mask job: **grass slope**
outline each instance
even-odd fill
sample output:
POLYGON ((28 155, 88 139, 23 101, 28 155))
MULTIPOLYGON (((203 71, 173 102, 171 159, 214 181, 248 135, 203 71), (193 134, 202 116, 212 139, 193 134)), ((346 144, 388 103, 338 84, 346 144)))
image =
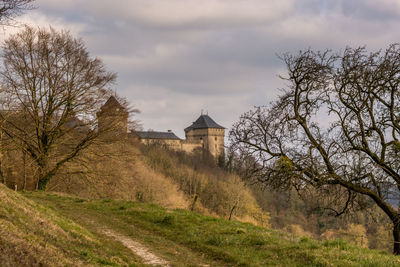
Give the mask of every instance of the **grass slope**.
POLYGON ((36 192, 23 194, 27 197, 83 225, 92 232, 97 232, 100 227, 111 228, 115 231, 143 243, 155 253, 170 262, 172 266, 197 266, 206 264, 212 266, 400 266, 400 258, 383 252, 374 251, 349 245, 346 241, 338 240, 320 242, 306 238, 295 238, 281 232, 258 227, 251 224, 214 218, 183 210, 169 210, 153 204, 147 204, 117 200, 88 200, 54 194, 36 192))
POLYGON ((42 205, 40 205, 11 190, 0 184, 0 266, 92 266, 107 265, 115 266, 126 265, 136 266, 140 265, 140 261, 127 249, 117 242, 113 242, 92 233, 83 227, 62 216, 58 213, 42 205))

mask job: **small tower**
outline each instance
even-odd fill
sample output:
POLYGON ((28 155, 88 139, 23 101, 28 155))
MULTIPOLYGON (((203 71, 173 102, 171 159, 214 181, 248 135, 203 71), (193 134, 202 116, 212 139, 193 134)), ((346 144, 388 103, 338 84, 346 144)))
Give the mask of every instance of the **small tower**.
POLYGON ((201 115, 193 124, 185 129, 186 140, 189 142, 200 142, 203 144, 203 148, 210 152, 210 154, 217 158, 224 154, 224 146, 225 128, 217 124, 212 118, 207 115, 201 115))
POLYGON ((129 113, 126 108, 122 106, 114 96, 110 96, 110 97, 97 113, 98 123, 98 127, 99 131, 109 132, 111 134, 116 136, 127 135, 128 129, 128 119, 129 113))

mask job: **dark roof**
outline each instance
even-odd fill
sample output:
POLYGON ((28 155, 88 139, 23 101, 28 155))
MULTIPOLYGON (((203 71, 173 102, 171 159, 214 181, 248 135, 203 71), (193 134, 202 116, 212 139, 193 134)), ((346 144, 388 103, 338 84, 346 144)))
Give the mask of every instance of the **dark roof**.
POLYGON ((193 129, 203 129, 210 128, 225 129, 225 128, 216 123, 212 118, 207 115, 201 115, 192 125, 184 129, 185 131, 186 132, 193 129))
POLYGON ((78 117, 72 116, 74 117, 70 117, 65 123, 65 126, 69 128, 74 128, 78 126, 84 125, 82 121, 77 118, 78 117))
POLYGON ((88 132, 90 129, 88 125, 84 125, 86 124, 81 120, 74 116, 72 116, 65 122, 65 126, 70 129, 74 129, 81 133, 84 132, 88 132))
POLYGON ((123 109, 125 109, 118 101, 114 96, 110 96, 108 100, 106 102, 102 107, 117 107, 123 109))
POLYGON ((138 138, 145 139, 167 139, 176 140, 180 140, 180 138, 176 136, 173 132, 165 132, 147 131, 136 131, 132 133, 135 134, 140 137, 138 138))

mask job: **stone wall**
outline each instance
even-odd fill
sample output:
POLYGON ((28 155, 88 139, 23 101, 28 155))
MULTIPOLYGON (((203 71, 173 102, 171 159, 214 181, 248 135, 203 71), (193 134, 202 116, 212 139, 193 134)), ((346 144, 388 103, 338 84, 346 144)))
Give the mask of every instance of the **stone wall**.
POLYGON ((189 130, 186 134, 186 142, 191 143, 202 142, 204 149, 208 150, 213 156, 217 158, 219 156, 224 153, 224 145, 225 129, 209 128, 207 129, 195 129, 189 130))
POLYGON ((191 153, 192 152, 196 149, 199 148, 203 148, 203 142, 200 141, 196 142, 189 142, 186 140, 182 140, 181 143, 181 150, 187 153, 191 153))
POLYGON ((181 140, 176 139, 170 140, 172 139, 141 139, 140 141, 144 144, 148 145, 153 144, 157 144, 165 146, 169 148, 170 149, 178 151, 183 149, 182 148, 181 140))

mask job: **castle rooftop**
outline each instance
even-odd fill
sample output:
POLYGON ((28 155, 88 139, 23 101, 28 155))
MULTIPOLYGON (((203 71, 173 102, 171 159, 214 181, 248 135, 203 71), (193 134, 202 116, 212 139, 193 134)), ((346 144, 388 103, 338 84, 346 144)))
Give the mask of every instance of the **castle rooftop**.
POLYGON ((111 107, 119 108, 119 109, 123 110, 125 109, 114 96, 110 96, 108 100, 106 102, 101 108, 103 111, 103 109, 107 109, 111 107))
POLYGON ((225 129, 225 128, 216 123, 212 118, 207 115, 201 115, 192 125, 184 129, 185 132, 187 132, 193 129, 203 129, 212 128, 221 129, 225 129))
POLYGON ((176 136, 173 132, 165 132, 147 131, 136 131, 132 133, 135 134, 141 139, 161 139, 176 140, 180 140, 180 138, 176 136))

